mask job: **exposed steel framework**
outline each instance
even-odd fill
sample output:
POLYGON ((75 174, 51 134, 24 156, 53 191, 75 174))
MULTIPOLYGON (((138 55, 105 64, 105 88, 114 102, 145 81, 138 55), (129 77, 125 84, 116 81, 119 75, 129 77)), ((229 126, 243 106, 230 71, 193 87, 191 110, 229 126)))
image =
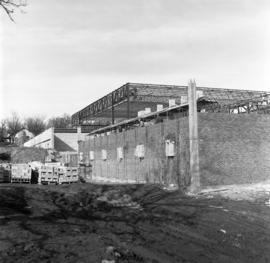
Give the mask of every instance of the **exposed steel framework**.
POLYGON ((210 101, 206 99, 198 102, 198 107, 199 111, 204 112, 222 112, 232 114, 253 113, 251 112, 263 113, 267 114, 270 113, 270 94, 268 93, 263 93, 258 96, 253 97, 249 99, 239 100, 232 102, 223 103, 218 101, 210 101))
MULTIPOLYGON (((80 125, 86 120, 97 115, 98 114, 108 110, 111 109, 111 113, 112 123, 114 123, 114 107, 118 104, 124 101, 127 101, 126 117, 129 118, 130 109, 129 107, 130 105, 129 100, 130 96, 135 94, 135 92, 136 92, 134 88, 130 88, 128 84, 125 84, 116 90, 89 105, 83 109, 72 115, 72 124, 75 125, 80 125)), ((104 116, 107 117, 109 116, 104 116)))
MULTIPOLYGON (((138 111, 143 110, 147 107, 151 108, 151 111, 156 111, 156 104, 162 104, 164 108, 168 107, 169 99, 175 99, 177 104, 179 105, 183 103, 182 99, 187 96, 187 86, 163 85, 131 83, 126 83, 126 84, 87 106, 81 110, 72 115, 72 123, 74 127, 83 125, 94 126, 98 128, 124 121, 128 119, 137 117, 138 111)), ((240 112, 238 113, 257 111, 264 106, 269 104, 270 93, 262 91, 223 89, 204 87, 197 87, 198 92, 200 92, 205 101, 199 103, 198 108, 201 111, 224 112, 233 113, 240 112)), ((267 108, 263 107, 264 111, 267 108)))
POLYGON ((128 83, 126 84, 117 89, 82 109, 76 113, 72 115, 72 122, 73 126, 85 124, 91 124, 91 120, 95 120, 109 124, 113 124, 116 120, 119 121, 137 116, 137 112, 145 107, 154 108, 158 103, 168 106, 168 100, 171 98, 180 98, 181 93, 178 92, 186 93, 186 86, 163 85, 128 83))

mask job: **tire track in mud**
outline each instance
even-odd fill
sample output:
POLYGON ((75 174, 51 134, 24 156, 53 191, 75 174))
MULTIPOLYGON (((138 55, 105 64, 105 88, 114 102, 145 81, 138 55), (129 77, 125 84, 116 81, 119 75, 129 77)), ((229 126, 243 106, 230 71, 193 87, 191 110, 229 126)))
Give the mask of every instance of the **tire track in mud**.
POLYGON ((168 193, 155 186, 109 186, 73 185, 62 187, 21 187, 0 189, 0 200, 6 197, 5 206, 15 212, 24 211, 22 220, 9 218, 9 222, 16 222, 21 230, 29 233, 31 245, 25 253, 24 248, 28 241, 10 258, 14 260, 20 258, 20 262, 63 262, 101 262, 107 247, 113 247, 113 257, 116 262, 226 262, 270 262, 270 253, 267 248, 270 244, 270 209, 261 205, 243 201, 232 201, 218 197, 209 199, 188 197, 176 192, 168 193))

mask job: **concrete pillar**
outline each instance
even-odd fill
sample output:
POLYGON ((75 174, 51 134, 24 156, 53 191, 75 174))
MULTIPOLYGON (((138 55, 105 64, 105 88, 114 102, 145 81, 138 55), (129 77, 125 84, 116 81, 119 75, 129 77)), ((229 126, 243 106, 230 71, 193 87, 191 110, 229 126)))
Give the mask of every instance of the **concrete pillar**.
POLYGON ((54 137, 55 139, 54 127, 52 127, 51 130, 51 145, 52 149, 55 149, 55 142, 54 137))
POLYGON ((82 139, 82 137, 81 126, 78 126, 77 129, 77 152, 79 149, 79 144, 82 139))
POLYGON ((200 189, 200 180, 199 159, 199 150, 198 131, 198 127, 197 106, 197 102, 196 85, 195 81, 190 80, 189 84, 188 85, 188 92, 189 114, 189 131, 190 153, 190 178, 191 176, 190 192, 197 193, 200 189))
POLYGON ((80 135, 81 133, 81 126, 78 126, 77 129, 77 134, 80 135))

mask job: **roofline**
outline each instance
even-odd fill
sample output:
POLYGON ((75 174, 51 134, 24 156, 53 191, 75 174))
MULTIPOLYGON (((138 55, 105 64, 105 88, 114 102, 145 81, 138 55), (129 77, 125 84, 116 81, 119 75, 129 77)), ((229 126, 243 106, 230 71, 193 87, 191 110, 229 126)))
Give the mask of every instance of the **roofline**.
POLYGON ((79 111, 78 109, 73 115, 72 113, 72 116, 82 111, 87 109, 90 105, 102 99, 103 98, 104 98, 111 94, 115 91, 125 86, 130 84, 131 83, 127 83, 123 85, 122 85, 119 87, 115 89, 103 96, 98 99, 97 99, 89 104, 83 108, 82 107, 79 111))
MULTIPOLYGON (((235 91, 240 91, 253 92, 266 93, 270 94, 270 92, 269 91, 255 90, 240 89, 234 88, 235 89, 221 88, 217 88, 206 86, 198 86, 195 88, 199 89, 203 89, 218 90, 235 91)), ((127 82, 125 85, 143 85, 156 87, 154 86, 174 87, 179 88, 188 88, 188 85, 182 85, 158 84, 140 83, 127 82)))
POLYGON ((188 103, 184 103, 186 104, 171 106, 173 107, 168 107, 162 110, 149 113, 142 116, 137 117, 126 120, 125 120, 121 122, 104 127, 96 130, 88 134, 89 135, 95 134, 104 131, 104 132, 107 130, 120 126, 128 124, 134 122, 139 121, 143 119, 146 119, 150 117, 154 117, 154 116, 158 115, 174 110, 181 108, 187 107, 188 105, 188 103))
MULTIPOLYGON (((145 86, 149 86, 158 88, 157 86, 169 87, 178 88, 186 88, 189 86, 185 85, 174 85, 162 84, 158 84, 140 83, 126 82, 126 83, 115 89, 105 95, 94 101, 90 103, 86 106, 82 108, 81 108, 74 113, 73 112, 72 116, 82 111, 87 109, 90 105, 109 95, 115 91, 125 86, 131 86, 136 85, 145 86)), ((270 92, 266 91, 256 90, 236 89, 221 88, 217 88, 201 86, 197 86, 197 89, 219 90, 234 91, 253 92, 263 93, 267 93, 270 94, 270 92)))

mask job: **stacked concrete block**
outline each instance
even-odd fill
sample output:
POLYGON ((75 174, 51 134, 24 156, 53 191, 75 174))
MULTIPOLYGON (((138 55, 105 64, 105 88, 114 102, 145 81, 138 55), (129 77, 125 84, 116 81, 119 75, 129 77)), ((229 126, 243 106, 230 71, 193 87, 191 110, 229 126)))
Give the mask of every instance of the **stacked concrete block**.
POLYGON ((66 176, 71 183, 76 182, 78 181, 78 177, 79 171, 77 167, 67 167, 66 170, 66 176))
POLYGON ((55 167, 54 171, 55 173, 58 177, 58 183, 60 184, 67 183, 71 183, 78 182, 79 179, 78 174, 79 172, 77 167, 67 167, 61 166, 63 167, 55 167))
POLYGON ((30 183, 31 181, 31 174, 32 170, 30 165, 26 164, 13 164, 11 170, 11 183, 30 183))
POLYGON ((39 174, 39 183, 44 184, 57 184, 58 182, 58 175, 54 173, 54 167, 52 166, 44 165, 40 167, 39 174))
POLYGON ((4 164, 0 164, 0 183, 8 183, 10 182, 11 172, 11 168, 10 164, 6 164, 2 163, 4 164))
POLYGON ((0 166, 0 183, 4 183, 4 168, 0 166))

